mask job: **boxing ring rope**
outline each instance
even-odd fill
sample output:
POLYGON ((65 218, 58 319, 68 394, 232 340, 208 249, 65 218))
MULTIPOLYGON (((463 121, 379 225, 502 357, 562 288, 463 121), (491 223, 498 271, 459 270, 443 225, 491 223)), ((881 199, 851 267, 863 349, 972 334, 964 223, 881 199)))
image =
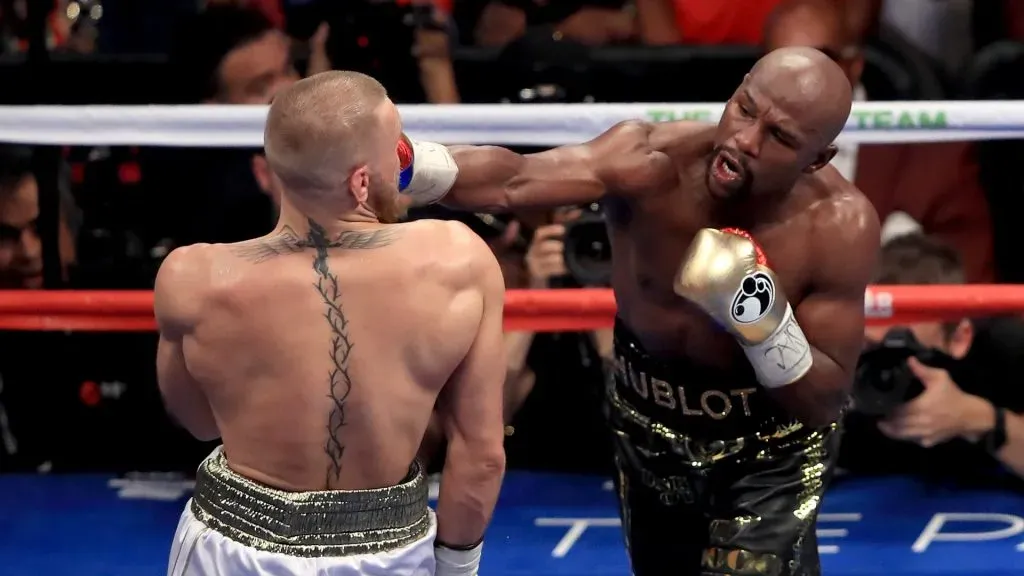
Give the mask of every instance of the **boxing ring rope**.
MULTIPOLYGON (((40 145, 112 145, 261 148, 266 106, 0 106, 0 142, 40 145)), ((655 121, 687 120, 716 121, 725 107, 722 103, 647 103, 635 104, 400 105, 406 132, 414 137, 449 144, 491 144, 515 146, 553 146, 589 140, 616 123, 632 119, 655 121)), ((911 143, 1009 139, 1024 139, 1024 102, 1017 101, 856 102, 839 141, 861 143, 911 143)), ((0 330, 149 331, 155 329, 150 291, 0 291, 0 330)), ((865 311, 870 323, 896 324, 1024 312, 1024 285, 963 285, 957 286, 872 286, 865 295, 865 311)), ((506 297, 505 326, 507 330, 576 331, 611 327, 615 311, 614 297, 609 289, 511 290, 506 297)))
MULTIPOLYGON (((151 291, 0 291, 0 330, 137 332, 154 330, 153 295, 151 291)), ((953 321, 966 317, 977 317, 1024 312, 1024 285, 963 285, 933 286, 873 286, 865 293, 865 312, 871 324, 905 324, 934 320, 953 321)), ((611 327, 616 309, 612 292, 607 289, 577 289, 573 290, 511 290, 506 293, 505 328, 510 331, 518 330, 539 332, 580 331, 611 327)))
MULTIPOLYGON (((46 145, 133 145, 205 147, 262 147, 266 106, 202 105, 198 106, 0 106, 0 142, 46 145)), ((407 133, 413 137, 448 144, 489 144, 531 146, 553 146, 589 140, 619 121, 634 119, 661 121, 683 119, 716 121, 725 106, 721 103, 645 103, 641 104, 522 104, 404 105, 399 107, 407 133)), ((908 102, 856 102, 840 141, 865 143, 907 143, 1024 138, 1024 103, 1017 101, 916 101, 908 102)))

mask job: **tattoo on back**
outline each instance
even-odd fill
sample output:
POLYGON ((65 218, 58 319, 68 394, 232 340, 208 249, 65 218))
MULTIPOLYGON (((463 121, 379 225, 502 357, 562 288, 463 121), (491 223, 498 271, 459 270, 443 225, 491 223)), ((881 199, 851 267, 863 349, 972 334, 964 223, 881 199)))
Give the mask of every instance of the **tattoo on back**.
POLYGON ((234 252, 239 256, 258 263, 274 257, 299 252, 310 247, 315 251, 313 265, 317 280, 313 285, 320 296, 325 307, 324 317, 329 325, 331 333, 329 384, 328 397, 332 404, 327 421, 327 439, 323 448, 329 460, 326 474, 326 484, 339 480, 345 448, 342 436, 342 430, 346 424, 346 403, 353 386, 348 362, 354 346, 348 330, 349 321, 343 312, 338 276, 329 269, 328 249, 373 249, 391 244, 394 238, 393 230, 385 229, 370 231, 349 231, 328 239, 325 229, 312 220, 308 220, 310 231, 306 238, 301 238, 287 225, 277 236, 261 239, 247 245, 235 245, 234 252))
POLYGON ((388 229, 366 231, 344 231, 332 239, 327 239, 323 228, 310 220, 311 232, 304 238, 300 238, 291 227, 285 226, 277 235, 234 245, 231 250, 235 255, 259 264, 274 257, 301 252, 305 249, 319 248, 314 243, 314 224, 320 231, 327 248, 348 249, 369 249, 382 247, 392 243, 395 231, 388 229))

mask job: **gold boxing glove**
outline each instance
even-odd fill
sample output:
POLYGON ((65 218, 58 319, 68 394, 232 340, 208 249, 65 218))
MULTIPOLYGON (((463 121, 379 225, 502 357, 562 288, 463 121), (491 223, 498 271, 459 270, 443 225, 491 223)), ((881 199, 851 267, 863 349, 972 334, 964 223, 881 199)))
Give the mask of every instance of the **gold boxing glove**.
POLYGON ((718 230, 705 228, 700 230, 694 238, 676 276, 674 287, 677 294, 691 301, 734 334, 744 350, 761 384, 767 388, 775 388, 791 384, 807 373, 813 363, 810 346, 797 322, 775 274, 768 266, 763 252, 748 233, 735 229, 718 230))

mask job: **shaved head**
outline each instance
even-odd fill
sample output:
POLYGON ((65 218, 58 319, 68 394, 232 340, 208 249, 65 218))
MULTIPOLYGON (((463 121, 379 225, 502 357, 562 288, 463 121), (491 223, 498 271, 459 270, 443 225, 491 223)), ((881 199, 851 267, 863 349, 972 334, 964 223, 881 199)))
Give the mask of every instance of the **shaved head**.
POLYGON ((745 83, 755 87, 770 97, 781 107, 802 112, 799 119, 809 132, 814 132, 825 145, 831 144, 845 126, 852 107, 852 88, 842 69, 829 57, 817 49, 804 47, 787 47, 770 52, 759 60, 752 69, 745 83))
POLYGON ((852 88, 842 68, 828 56, 817 49, 804 47, 787 47, 770 52, 756 63, 727 104, 716 131, 714 152, 709 159, 709 189, 722 198, 741 198, 748 195, 780 194, 788 191, 801 176, 826 166, 837 151, 833 142, 845 126, 852 106, 852 88))
POLYGON ((344 188, 353 170, 360 166, 372 163, 375 150, 372 142, 385 121, 382 108, 391 105, 384 87, 373 78, 356 72, 329 71, 304 79, 278 93, 271 104, 265 128, 264 145, 268 165, 288 192, 301 195, 317 195, 344 188))

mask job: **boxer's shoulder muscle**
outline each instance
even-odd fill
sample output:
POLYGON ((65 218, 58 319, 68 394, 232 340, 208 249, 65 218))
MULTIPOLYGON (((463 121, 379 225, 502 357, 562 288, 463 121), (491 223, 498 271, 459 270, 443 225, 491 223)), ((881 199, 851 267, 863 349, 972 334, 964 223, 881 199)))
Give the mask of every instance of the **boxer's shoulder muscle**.
POLYGON ((818 187, 823 197, 811 206, 812 213, 809 246, 813 248, 812 259, 821 281, 833 284, 849 281, 851 290, 863 290, 862 283, 866 283, 873 270, 880 245, 880 223, 876 210, 868 199, 851 183, 837 175, 823 174, 813 185, 818 187))
POLYGON ((398 225, 402 230, 402 240, 408 249, 402 252, 409 260, 424 264, 422 273, 436 273, 458 276, 467 266, 471 266, 485 256, 493 258, 493 254, 485 242, 465 224, 455 221, 424 219, 398 225))
POLYGON ((204 296, 209 286, 209 273, 214 245, 204 244, 197 244, 176 248, 166 257, 159 268, 154 288, 154 309, 157 320, 161 327, 172 325, 184 326, 192 323, 199 317, 204 296))
POLYGON ((711 147, 716 126, 705 122, 686 121, 657 122, 651 125, 650 141, 653 148, 666 153, 672 156, 693 154, 694 155, 704 155, 711 147))

